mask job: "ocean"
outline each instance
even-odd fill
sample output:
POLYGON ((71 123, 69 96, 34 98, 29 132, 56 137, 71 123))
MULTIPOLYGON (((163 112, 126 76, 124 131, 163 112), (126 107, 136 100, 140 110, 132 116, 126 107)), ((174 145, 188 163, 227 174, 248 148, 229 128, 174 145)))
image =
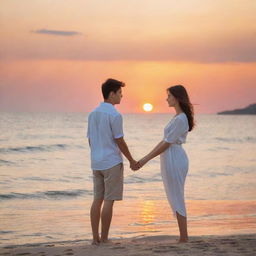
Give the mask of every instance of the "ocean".
MULTIPOLYGON (((92 173, 90 167, 90 153, 86 135, 88 113, 11 113, 1 112, 0 118, 0 246, 75 241, 88 241, 91 237, 89 211, 93 195, 92 188, 92 173)), ((187 143, 183 145, 189 157, 190 165, 185 188, 188 216, 188 229, 190 235, 233 234, 256 233, 256 116, 242 115, 213 115, 196 115, 196 128, 188 134, 187 143)), ((111 238, 130 237, 159 234, 178 235, 178 228, 166 198, 161 178, 159 157, 158 156, 136 173, 129 169, 128 161, 124 160, 125 172, 124 201, 115 202, 113 219, 110 232, 111 238)), ((123 114, 125 139, 135 159, 140 159, 152 149, 163 137, 163 129, 174 114, 146 114, 123 114)))

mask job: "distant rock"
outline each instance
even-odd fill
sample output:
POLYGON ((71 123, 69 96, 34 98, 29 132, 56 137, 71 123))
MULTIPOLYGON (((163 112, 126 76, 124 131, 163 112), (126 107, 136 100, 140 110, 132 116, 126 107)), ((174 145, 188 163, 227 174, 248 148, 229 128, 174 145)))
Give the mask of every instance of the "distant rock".
POLYGON ((238 109, 227 111, 219 112, 216 114, 223 115, 256 115, 256 104, 253 104, 249 105, 249 106, 242 109, 238 109))

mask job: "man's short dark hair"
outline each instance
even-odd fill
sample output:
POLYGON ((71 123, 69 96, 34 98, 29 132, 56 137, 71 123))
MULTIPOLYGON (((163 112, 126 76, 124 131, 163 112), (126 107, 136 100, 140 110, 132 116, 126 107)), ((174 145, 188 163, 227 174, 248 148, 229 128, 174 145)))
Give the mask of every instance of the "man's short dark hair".
POLYGON ((116 93, 120 88, 125 86, 125 83, 122 82, 114 79, 109 78, 111 79, 107 79, 102 85, 102 92, 104 99, 108 99, 110 92, 112 92, 116 93))

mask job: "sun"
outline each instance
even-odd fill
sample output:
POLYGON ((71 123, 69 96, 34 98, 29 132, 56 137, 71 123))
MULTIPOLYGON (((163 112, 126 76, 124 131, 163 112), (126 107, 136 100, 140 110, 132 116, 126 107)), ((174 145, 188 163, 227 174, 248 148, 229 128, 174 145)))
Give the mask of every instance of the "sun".
POLYGON ((153 105, 149 103, 145 103, 143 106, 143 110, 147 112, 148 112, 152 111, 153 107, 153 105))

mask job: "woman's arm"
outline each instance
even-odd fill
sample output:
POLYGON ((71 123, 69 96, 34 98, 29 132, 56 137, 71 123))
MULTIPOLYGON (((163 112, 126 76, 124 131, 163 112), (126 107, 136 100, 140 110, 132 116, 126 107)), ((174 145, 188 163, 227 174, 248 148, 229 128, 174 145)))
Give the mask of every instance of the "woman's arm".
POLYGON ((170 143, 169 143, 165 141, 161 141, 161 142, 157 144, 153 150, 139 161, 140 167, 141 167, 147 163, 149 161, 163 152, 170 146, 170 143))

